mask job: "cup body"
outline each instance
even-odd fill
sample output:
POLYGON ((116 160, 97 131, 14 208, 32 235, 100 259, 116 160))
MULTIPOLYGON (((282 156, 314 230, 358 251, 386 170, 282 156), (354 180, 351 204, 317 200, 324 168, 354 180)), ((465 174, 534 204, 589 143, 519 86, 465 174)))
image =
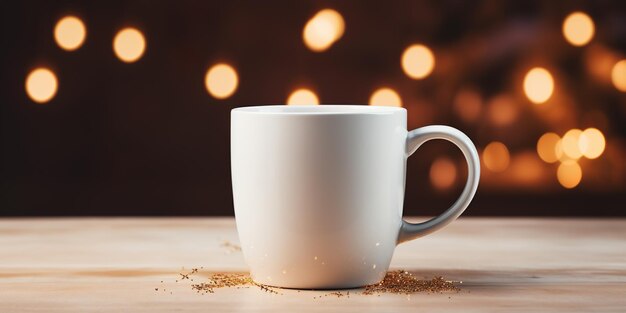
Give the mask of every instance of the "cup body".
POLYGON ((388 269, 402 223, 406 160, 406 110, 402 108, 359 106, 325 106, 300 107, 284 106, 267 106, 238 108, 231 111, 231 163, 235 214, 242 250, 253 279, 258 283, 279 287, 324 289, 356 287, 379 282, 388 269))

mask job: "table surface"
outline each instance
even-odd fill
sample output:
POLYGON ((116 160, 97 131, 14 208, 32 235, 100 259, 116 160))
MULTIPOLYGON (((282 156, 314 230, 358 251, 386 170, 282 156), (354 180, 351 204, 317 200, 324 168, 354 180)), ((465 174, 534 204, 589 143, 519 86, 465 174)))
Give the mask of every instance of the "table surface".
POLYGON ((384 312, 423 311, 433 312, 546 311, 626 311, 626 219, 538 219, 462 218, 445 229, 429 236, 397 246, 391 269, 405 269, 420 277, 442 276, 448 280, 462 281, 460 292, 414 294, 410 296, 394 294, 364 295, 353 289, 350 297, 323 296, 329 291, 309 291, 281 290, 281 294, 266 293, 257 288, 219 289, 213 294, 200 295, 191 290, 191 281, 176 281, 181 271, 204 267, 194 278, 195 282, 205 281, 211 272, 243 272, 247 269, 241 252, 231 246, 238 243, 234 220, 230 218, 75 218, 19 219, 0 219, 0 312, 84 312, 88 311, 151 312, 191 311, 214 312, 247 311, 300 311, 384 312))

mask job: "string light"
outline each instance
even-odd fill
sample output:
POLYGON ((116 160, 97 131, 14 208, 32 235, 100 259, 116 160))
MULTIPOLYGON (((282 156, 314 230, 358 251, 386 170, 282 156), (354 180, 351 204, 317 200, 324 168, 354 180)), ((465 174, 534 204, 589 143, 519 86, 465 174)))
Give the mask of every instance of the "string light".
POLYGON ((458 92, 454 100, 454 109, 457 114, 462 119, 467 122, 473 122, 477 120, 482 110, 482 97, 475 91, 466 89, 458 92))
POLYGON ((494 172, 502 172, 508 168, 510 161, 510 156, 508 148, 504 144, 500 142, 495 141, 488 144, 485 148, 482 154, 483 156, 483 161, 486 167, 490 170, 494 172))
POLYGON ((78 18, 74 16, 66 16, 59 20, 56 25, 54 29, 54 37, 57 44, 63 49, 68 51, 72 51, 77 49, 81 47, 86 37, 86 28, 83 22, 78 18))
POLYGON ((530 101, 536 104, 540 104, 546 102, 551 96, 553 92, 554 88, 554 82, 552 76, 549 71, 543 68, 537 67, 530 70, 526 75, 524 79, 523 88, 526 95, 530 101))
POLYGON ((546 133, 540 137, 537 143, 537 152, 540 158, 544 161, 548 163, 556 163, 559 159, 556 152, 556 146, 560 139, 560 138, 557 134, 549 132, 550 133, 546 133))
POLYGON ((561 141, 561 148, 564 154, 569 158, 574 159, 578 159, 582 156, 582 152, 579 148, 579 139, 582 132, 580 129, 572 129, 566 132, 561 141))
POLYGON ((25 83, 26 94, 35 102, 40 103, 44 103, 50 101, 56 94, 58 87, 58 83, 56 75, 49 68, 36 68, 28 74, 25 83))
POLYGON ((566 155, 563 150, 562 139, 559 139, 555 145, 555 154, 560 162, 564 162, 571 161, 574 160, 567 155, 566 155))
POLYGON ((557 178, 560 184, 567 189, 571 189, 579 185, 582 178, 582 170, 580 166, 576 161, 572 160, 567 161, 560 164, 557 170, 557 178))
POLYGON ((587 128, 580 134, 578 143, 579 149, 584 157, 591 159, 596 159, 604 152, 605 148, 605 138, 601 131, 595 128, 587 128))
POLYGON ((435 58, 433 53, 427 46, 420 44, 414 44, 405 49, 401 58, 401 65, 406 75, 413 79, 423 79, 430 75, 435 66, 435 58))
POLYGON ((320 11, 307 22, 303 30, 303 39, 306 46, 311 50, 315 52, 321 52, 326 50, 342 37, 345 29, 345 23, 343 18, 339 12, 331 9, 325 9, 320 11))
POLYGON ((218 99, 224 99, 230 97, 236 90, 238 86, 238 76, 236 70, 231 65, 223 63, 218 63, 207 70, 205 77, 205 86, 210 95, 218 99))
POLYGON ((440 157, 433 162, 430 168, 430 180, 432 185, 436 188, 442 190, 450 188, 456 181, 457 171, 456 167, 452 160, 446 157, 440 157))
POLYGON ((595 29, 593 21, 588 15, 582 12, 574 12, 567 16, 563 23, 563 27, 562 28, 564 36, 569 43, 575 46, 583 46, 590 42, 594 35, 595 29))
MULTIPOLYGON (((570 128, 561 139, 556 133, 544 133, 537 142, 537 153, 542 160, 548 163, 561 162, 557 171, 558 182, 565 188, 575 188, 582 180, 582 169, 576 160, 584 156, 589 159, 595 159, 602 155, 606 147, 606 140, 603 133, 594 127, 583 130, 570 128)), ((345 21, 339 12, 329 9, 318 11, 306 24, 303 30, 303 39, 307 47, 313 51, 320 52, 328 49, 343 36, 345 29, 345 21)), ((435 66, 435 57, 430 48, 421 44, 413 44, 405 49, 401 57, 402 68, 406 75, 413 79, 424 79, 431 74, 435 66)), ((209 94, 218 99, 224 99, 232 96, 237 89, 239 80, 236 70, 231 65, 220 63, 207 70, 205 77, 205 85, 209 94)), ((47 68, 36 68, 28 74, 25 83, 26 92, 29 98, 38 103, 48 102, 56 95, 58 88, 58 80, 54 72, 47 68)), ((85 42, 87 32, 84 22, 76 16, 69 15, 58 20, 54 28, 54 39, 59 47, 68 51, 79 49, 85 42)), ((124 62, 130 63, 139 60, 145 52, 146 41, 143 33, 135 28, 124 28, 117 33, 113 41, 113 48, 117 57, 124 62)), ((540 104, 549 100, 554 92, 554 78, 546 68, 536 67, 527 72, 523 82, 523 89, 527 98, 533 103, 540 104)), ((595 26, 593 20, 583 12, 573 12, 563 22, 563 35, 568 42, 575 46, 584 46, 594 38, 595 26)), ((430 182, 438 189, 446 189, 453 185, 456 179, 457 171, 455 164, 448 158, 438 158, 430 167, 430 182)), ((482 155, 486 168, 495 172, 505 171, 509 166, 511 157, 508 148, 502 142, 491 142, 484 149, 482 155)), ((507 125, 514 121, 518 113, 513 99, 495 97, 486 108, 488 115, 495 125, 507 125)), ((460 93, 455 100, 455 109, 462 118, 468 121, 476 120, 482 109, 482 100, 476 92, 460 93)), ((385 87, 374 90, 369 100, 370 105, 399 107, 403 105, 401 96, 393 89, 385 87)), ((320 103, 316 93, 308 89, 302 88, 292 91, 287 100, 287 105, 315 105, 320 103)), ((615 63, 611 71, 611 78, 614 86, 622 92, 626 92, 626 59, 615 63)))
POLYGON ((402 107, 402 101, 398 93, 394 90, 390 88, 380 88, 373 93, 370 98, 369 104, 375 106, 385 106, 402 107))
POLYGON ((313 91, 303 88, 299 88, 301 89, 294 90, 289 96, 287 100, 287 105, 315 105, 319 104, 319 100, 317 95, 313 91))
POLYGON ((144 35, 138 30, 134 28, 124 28, 115 35, 113 43, 113 48, 116 55, 121 61, 128 63, 135 62, 141 58, 145 51, 146 45, 146 41, 144 35))
POLYGON ((512 178, 518 183, 524 185, 529 185, 541 182, 542 178, 543 178, 545 166, 539 158, 530 151, 521 152, 511 159, 511 164, 507 173, 512 178))
POLYGON ((488 110, 489 118, 495 125, 499 126, 503 126, 511 124, 518 116, 518 110, 515 101, 511 96, 505 95, 498 95, 492 99, 489 103, 488 110))
POLYGON ((626 92, 626 59, 625 59, 616 63, 613 67, 611 73, 612 82, 617 89, 622 92, 626 92))

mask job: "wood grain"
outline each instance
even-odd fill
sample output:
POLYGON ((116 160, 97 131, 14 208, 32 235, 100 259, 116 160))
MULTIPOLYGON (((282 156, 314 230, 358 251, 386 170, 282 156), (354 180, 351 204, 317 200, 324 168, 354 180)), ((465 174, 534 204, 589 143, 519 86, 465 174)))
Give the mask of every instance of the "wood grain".
POLYGON ((307 291, 283 290, 281 295, 269 294, 254 288, 217 290, 215 294, 199 295, 191 290, 189 281, 174 282, 182 268, 205 267, 194 279, 197 283, 206 279, 210 271, 246 272, 246 267, 241 252, 223 246, 224 242, 238 243, 234 222, 231 218, 65 218, 61 219, 0 219, 0 312, 170 312, 174 311, 195 312, 284 311, 405 312, 503 312, 554 311, 580 312, 599 311, 626 312, 626 219, 531 219, 463 218, 438 233, 398 246, 391 268, 408 270, 421 277, 443 276, 447 279, 463 281, 461 293, 365 296, 353 290, 350 297, 321 297, 328 291, 307 291))

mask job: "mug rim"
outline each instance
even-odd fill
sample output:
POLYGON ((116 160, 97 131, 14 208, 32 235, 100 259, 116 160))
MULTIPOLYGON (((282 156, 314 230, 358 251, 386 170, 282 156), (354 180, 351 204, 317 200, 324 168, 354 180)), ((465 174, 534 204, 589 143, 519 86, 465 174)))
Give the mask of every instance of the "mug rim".
POLYGON ((406 112, 406 109, 401 107, 377 106, 353 104, 322 104, 320 105, 298 105, 294 106, 288 105, 260 105, 239 107, 231 110, 231 113, 267 114, 272 115, 348 115, 371 114, 382 115, 402 112, 406 112))

